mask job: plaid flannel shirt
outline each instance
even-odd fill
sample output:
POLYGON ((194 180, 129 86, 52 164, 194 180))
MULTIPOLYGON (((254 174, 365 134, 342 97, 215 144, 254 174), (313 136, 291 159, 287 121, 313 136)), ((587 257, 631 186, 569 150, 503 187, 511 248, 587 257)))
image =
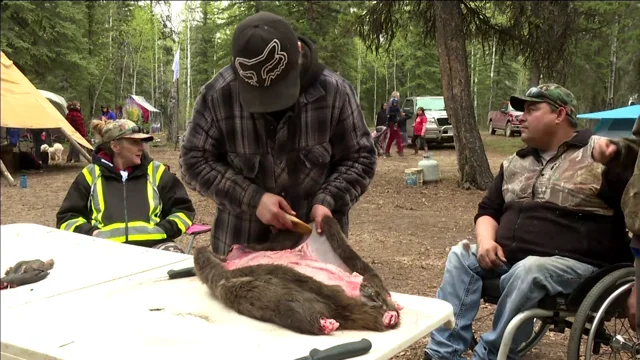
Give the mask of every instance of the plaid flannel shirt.
MULTIPOLYGON (((182 141, 180 159, 182 178, 188 187, 215 201, 217 209, 211 238, 213 250, 219 254, 226 254, 233 244, 263 243, 268 239, 270 229, 257 218, 256 210, 261 197, 267 191, 287 198, 288 179, 286 166, 287 128, 288 114, 279 124, 265 114, 252 114, 243 110, 237 95, 236 76, 228 65, 203 87, 196 101, 192 117, 182 141)), ((301 96, 301 121, 297 147, 304 166, 299 178, 299 185, 304 198, 305 213, 296 215, 303 221, 310 222, 310 211, 313 205, 320 204, 329 208, 346 233, 348 226, 348 212, 367 189, 374 175, 376 166, 376 151, 352 86, 343 78, 325 69, 319 80, 301 96)))
POLYGON ((81 136, 85 138, 87 137, 85 125, 83 116, 79 110, 72 109, 67 112, 66 119, 68 122, 81 136))

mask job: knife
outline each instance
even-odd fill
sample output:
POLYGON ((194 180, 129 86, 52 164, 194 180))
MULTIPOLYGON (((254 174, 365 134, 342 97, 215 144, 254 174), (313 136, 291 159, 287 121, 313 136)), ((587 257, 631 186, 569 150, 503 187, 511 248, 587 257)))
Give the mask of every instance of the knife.
POLYGON ((173 269, 168 271, 167 274, 170 280, 171 279, 176 279, 188 277, 196 276, 195 272, 194 267, 188 267, 183 269, 173 270, 173 269))
POLYGON ((295 360, 342 360, 357 357, 366 354, 371 350, 372 346, 371 342, 368 339, 364 338, 359 341, 346 343, 338 345, 325 349, 326 350, 312 349, 308 355, 295 360))

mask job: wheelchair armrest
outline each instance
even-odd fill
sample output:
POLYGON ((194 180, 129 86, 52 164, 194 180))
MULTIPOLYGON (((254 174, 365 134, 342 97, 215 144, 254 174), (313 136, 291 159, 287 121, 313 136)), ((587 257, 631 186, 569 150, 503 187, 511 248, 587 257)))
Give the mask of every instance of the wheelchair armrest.
POLYGON ((193 224, 187 229, 186 233, 190 235, 197 235, 209 232, 212 230, 211 226, 200 224, 193 224))

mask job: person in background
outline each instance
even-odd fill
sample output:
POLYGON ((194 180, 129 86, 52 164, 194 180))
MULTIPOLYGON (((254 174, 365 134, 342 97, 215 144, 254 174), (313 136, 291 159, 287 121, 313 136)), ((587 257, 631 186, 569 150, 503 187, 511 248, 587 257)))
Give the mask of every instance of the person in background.
POLYGON ((420 147, 424 146, 424 156, 427 157, 428 155, 428 150, 426 142, 424 138, 423 138, 426 127, 427 119, 423 107, 418 107, 416 114, 416 118, 414 123, 413 132, 412 142, 415 146, 415 150, 414 154, 418 154, 420 147))
MULTIPOLYGON (((66 116, 66 119, 71 126, 84 138, 87 138, 87 135, 83 116, 80 109, 80 103, 77 101, 72 101, 67 104, 67 108, 68 112, 66 116)), ((68 155, 66 161, 67 163, 72 162, 80 162, 80 154, 76 148, 72 146, 69 147, 68 155)))
POLYGON ((109 109, 107 105, 102 105, 101 107, 102 117, 103 119, 110 120, 115 120, 117 119, 115 113, 109 109))
POLYGON ((40 150, 42 145, 47 144, 50 148, 53 144, 50 129, 30 129, 26 131, 30 134, 33 144, 34 156, 38 161, 43 162, 44 159, 40 150))
POLYGON ((142 133, 140 128, 130 120, 123 119, 114 121, 102 120, 92 120, 91 127, 98 143, 94 151, 92 163, 86 166, 71 185, 56 216, 56 226, 60 229, 110 240, 116 242, 182 253, 184 251, 173 241, 184 234, 192 224, 195 214, 195 210, 183 184, 170 170, 166 165, 154 160, 144 151, 143 142, 153 141, 153 136, 142 133))
POLYGON ((392 97, 390 101, 387 110, 387 114, 388 118, 387 123, 387 127, 389 131, 389 138, 386 145, 385 152, 385 157, 390 157, 390 150, 393 142, 395 141, 397 148, 397 152, 399 156, 403 156, 403 146, 402 139, 400 131, 398 124, 399 120, 402 115, 401 111, 399 107, 399 93, 396 91, 392 93, 392 97))
POLYGON ((116 118, 118 119, 122 119, 124 117, 123 113, 123 109, 122 105, 118 105, 116 108, 116 118))
POLYGON ((385 101, 381 106, 381 107, 378 113, 377 112, 377 117, 375 127, 376 125, 376 131, 379 131, 377 127, 386 127, 388 118, 387 115, 387 111, 388 105, 385 101))
POLYGON ((377 114, 376 124, 375 131, 373 135, 373 139, 376 150, 378 156, 383 156, 389 136, 389 131, 387 128, 387 123, 388 119, 387 110, 388 106, 387 102, 383 102, 381 106, 380 110, 377 114))
POLYGON ((410 116, 406 115, 405 113, 401 111, 399 116, 398 119, 398 127, 400 134, 403 147, 407 146, 409 142, 407 131, 407 121, 409 120, 410 116))

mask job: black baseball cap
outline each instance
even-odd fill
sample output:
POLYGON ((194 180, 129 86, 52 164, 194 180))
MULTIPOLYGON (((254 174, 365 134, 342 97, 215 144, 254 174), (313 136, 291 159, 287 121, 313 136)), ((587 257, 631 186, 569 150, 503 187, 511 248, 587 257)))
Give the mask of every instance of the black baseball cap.
POLYGON ((290 25, 282 18, 274 14, 266 12, 260 12, 246 18, 236 27, 232 40, 232 67, 237 77, 237 83, 240 101, 242 105, 248 112, 257 113, 271 112, 285 109, 293 105, 299 96, 300 86, 300 72, 299 59, 301 54, 298 43, 298 38, 290 25))

